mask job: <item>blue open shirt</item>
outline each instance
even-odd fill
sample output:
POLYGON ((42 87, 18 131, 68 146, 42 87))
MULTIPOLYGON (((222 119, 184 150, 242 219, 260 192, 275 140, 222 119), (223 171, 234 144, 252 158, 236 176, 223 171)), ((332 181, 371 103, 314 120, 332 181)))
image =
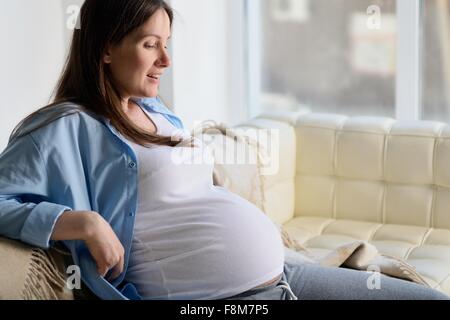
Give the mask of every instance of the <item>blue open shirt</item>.
MULTIPOLYGON (((62 241, 71 252, 75 264, 80 267, 82 279, 89 288, 101 299, 140 299, 133 285, 122 283, 128 265, 138 199, 138 164, 136 155, 123 136, 118 133, 108 120, 87 112, 81 111, 58 119, 43 127, 22 137, 11 139, 7 147, 0 156, 0 235, 25 242, 32 245, 47 249, 55 244, 50 239, 56 220, 65 211, 94 211, 99 213, 112 227, 125 249, 125 269, 119 277, 110 283, 98 274, 96 265, 84 242, 80 240, 62 241)), ((159 98, 133 99, 146 110, 160 113, 179 129, 184 129, 182 121, 165 106, 159 98)), ((74 104, 66 103, 54 107, 51 112, 58 112, 58 109, 77 108, 74 104)), ((26 123, 22 130, 35 126, 38 119, 26 123)))

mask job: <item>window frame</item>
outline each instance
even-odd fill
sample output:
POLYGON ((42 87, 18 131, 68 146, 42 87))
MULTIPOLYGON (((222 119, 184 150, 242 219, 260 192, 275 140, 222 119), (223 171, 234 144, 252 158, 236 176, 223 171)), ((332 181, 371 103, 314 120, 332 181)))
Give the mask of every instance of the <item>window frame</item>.
POLYGON ((418 120, 422 118, 422 62, 421 55, 422 33, 423 28, 421 11, 422 13, 423 0, 397 0, 397 53, 396 94, 396 118, 399 120, 418 120))

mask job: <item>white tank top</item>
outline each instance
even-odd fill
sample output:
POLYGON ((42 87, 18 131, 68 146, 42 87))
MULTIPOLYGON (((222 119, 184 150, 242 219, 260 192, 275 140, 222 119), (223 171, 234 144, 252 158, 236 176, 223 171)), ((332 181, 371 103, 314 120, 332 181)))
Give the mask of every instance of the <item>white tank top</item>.
MULTIPOLYGON (((143 299, 221 299, 241 293, 269 281, 282 273, 284 264, 284 251, 281 238, 275 224, 255 205, 222 187, 214 186, 212 178, 214 165, 212 156, 208 148, 202 145, 200 140, 196 138, 199 148, 156 146, 146 148, 129 141, 138 156, 139 186, 138 207, 129 264, 126 275, 126 280, 134 284, 143 299)), ((180 131, 160 114, 152 112, 147 112, 157 127, 158 134, 167 136, 180 131)), ((185 130, 181 136, 191 136, 185 130)))

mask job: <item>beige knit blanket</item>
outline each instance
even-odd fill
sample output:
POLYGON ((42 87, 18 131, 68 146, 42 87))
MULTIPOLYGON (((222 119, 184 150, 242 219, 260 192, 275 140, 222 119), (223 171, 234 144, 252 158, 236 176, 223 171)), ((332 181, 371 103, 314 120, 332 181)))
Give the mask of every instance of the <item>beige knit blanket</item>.
POLYGON ((61 256, 52 251, 47 251, 29 246, 21 242, 0 237, 0 300, 73 300, 73 294, 71 290, 66 289, 66 277, 64 271, 64 263, 61 256))
MULTIPOLYGON (((212 150, 214 156, 221 160, 225 158, 222 153, 237 150, 256 153, 257 163, 253 164, 238 164, 222 163, 216 161, 214 171, 214 184, 224 187, 248 200, 260 208, 263 212, 267 212, 265 206, 264 184, 266 179, 261 173, 262 164, 267 162, 264 147, 256 141, 238 131, 223 124, 212 121, 205 121, 193 130, 193 134, 200 138, 204 135, 210 136, 204 141, 209 141, 208 147, 212 150), (244 146, 238 146, 232 150, 224 150, 224 144, 227 140, 244 146), (212 135, 216 139, 209 139, 212 135)), ((402 259, 380 254, 375 246, 363 241, 356 241, 342 246, 332 251, 325 256, 316 256, 304 246, 296 241, 284 230, 282 226, 278 225, 285 247, 294 250, 301 261, 320 264, 325 266, 344 267, 367 271, 378 271, 382 274, 389 276, 407 280, 429 286, 423 277, 412 266, 402 259)))
POLYGON ((431 287, 427 282, 415 269, 415 268, 402 259, 386 255, 380 254, 375 246, 365 241, 356 241, 343 245, 323 256, 315 255, 308 250, 308 249, 291 238, 287 232, 281 227, 280 229, 285 247, 294 250, 298 256, 298 258, 306 263, 316 263, 324 266, 337 267, 344 267, 364 271, 378 272, 385 275, 414 282, 420 284, 431 287))

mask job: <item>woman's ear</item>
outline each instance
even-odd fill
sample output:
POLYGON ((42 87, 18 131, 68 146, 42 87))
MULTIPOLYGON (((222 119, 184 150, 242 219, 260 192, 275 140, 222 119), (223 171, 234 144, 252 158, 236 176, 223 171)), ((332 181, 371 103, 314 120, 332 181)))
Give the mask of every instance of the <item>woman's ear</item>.
POLYGON ((110 47, 107 47, 103 56, 103 62, 106 64, 110 64, 112 60, 110 47))

